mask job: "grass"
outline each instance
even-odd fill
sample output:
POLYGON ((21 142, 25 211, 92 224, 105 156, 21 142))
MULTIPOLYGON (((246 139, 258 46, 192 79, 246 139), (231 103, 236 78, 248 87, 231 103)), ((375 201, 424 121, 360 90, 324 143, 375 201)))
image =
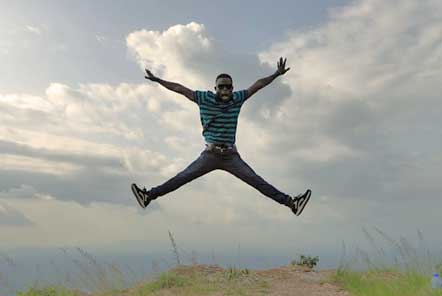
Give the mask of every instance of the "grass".
MULTIPOLYGON (((197 265, 194 251, 192 254, 192 266, 182 265, 177 245, 170 230, 169 235, 173 249, 173 253, 176 263, 175 267, 163 272, 157 272, 153 278, 140 281, 130 287, 124 272, 114 264, 99 265, 97 259, 79 247, 77 251, 88 262, 85 264, 76 259, 72 260, 79 271, 68 278, 62 284, 49 287, 32 287, 24 292, 17 292, 17 296, 78 296, 83 295, 80 291, 67 288, 72 279, 76 279, 74 286, 81 286, 87 291, 92 291, 94 296, 129 296, 162 295, 167 291, 172 295, 206 295, 217 292, 227 295, 266 295, 269 291, 270 286, 266 281, 258 277, 253 270, 238 268, 232 265, 226 269, 221 268, 217 265, 197 265)), ((370 258, 369 253, 359 248, 356 249, 356 256, 345 262, 345 246, 343 242, 343 254, 336 272, 326 282, 334 283, 355 296, 382 296, 399 295, 403 296, 442 295, 442 290, 432 290, 430 285, 432 273, 436 271, 442 274, 442 262, 433 256, 425 246, 422 234, 418 229, 418 236, 421 244, 420 248, 415 248, 402 237, 397 242, 379 229, 374 230, 399 253, 400 257, 394 257, 391 264, 384 249, 378 245, 373 237, 367 230, 363 229, 365 235, 375 251, 375 256, 370 258), (363 272, 351 265, 360 263, 360 259, 366 266, 363 272), (424 254, 418 254, 418 250, 423 250, 424 254)), ((304 265, 312 268, 318 261, 318 257, 307 257, 302 255, 299 261, 292 260, 291 265, 304 265)), ((9 256, 2 256, 9 265, 15 264, 9 256)), ((152 265, 155 272, 158 268, 158 263, 153 261, 152 265)), ((0 285, 4 279, 0 273, 0 285)), ((132 270, 132 276, 136 275, 132 270)), ((66 250, 62 249, 66 255, 66 250)))
MULTIPOLYGON (((376 232, 399 252, 400 257, 393 257, 394 263, 388 265, 388 259, 384 250, 376 245, 375 241, 368 231, 363 229, 364 233, 376 251, 377 257, 371 259, 364 250, 358 249, 358 258, 354 258, 348 263, 341 263, 331 280, 338 284, 355 296, 381 296, 394 295, 409 296, 432 295, 442 295, 442 290, 433 290, 431 287, 431 279, 433 272, 442 272, 440 260, 431 254, 427 248, 423 254, 418 254, 419 248, 413 248, 411 244, 405 239, 401 237, 399 243, 380 230, 375 228, 376 232), (367 270, 363 272, 354 270, 351 266, 359 257, 366 263, 367 270), (374 259, 378 259, 377 264, 374 259)), ((417 233, 422 247, 426 244, 421 233, 418 229, 417 233)))

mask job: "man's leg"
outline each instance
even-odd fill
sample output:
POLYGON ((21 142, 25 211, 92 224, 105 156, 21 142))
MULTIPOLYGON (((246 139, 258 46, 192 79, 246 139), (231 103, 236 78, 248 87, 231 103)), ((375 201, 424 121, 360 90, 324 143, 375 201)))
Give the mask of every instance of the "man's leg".
POLYGON ((288 202, 290 196, 278 190, 273 186, 265 181, 262 177, 255 173, 255 171, 242 159, 238 153, 235 153, 225 159, 221 168, 221 169, 226 171, 232 174, 238 178, 242 180, 253 187, 259 191, 263 194, 271 198, 277 202, 284 205, 288 202))
POLYGON ((148 191, 149 196, 153 197, 153 199, 166 194, 177 189, 183 185, 213 170, 217 168, 216 165, 217 163, 211 154, 204 150, 197 159, 192 162, 191 164, 178 174, 159 186, 153 187, 148 191))

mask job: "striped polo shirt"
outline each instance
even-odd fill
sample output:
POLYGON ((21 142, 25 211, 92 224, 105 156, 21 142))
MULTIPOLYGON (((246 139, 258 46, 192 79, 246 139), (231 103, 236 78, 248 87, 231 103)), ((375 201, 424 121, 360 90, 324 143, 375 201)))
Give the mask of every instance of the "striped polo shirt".
POLYGON ((198 90, 194 91, 194 101, 198 104, 200 111, 200 119, 203 127, 210 119, 216 115, 218 115, 210 124, 206 130, 203 130, 203 136, 207 143, 225 143, 234 144, 235 140, 238 118, 242 104, 245 102, 247 89, 232 92, 234 98, 227 102, 223 102, 219 99, 216 98, 216 94, 209 90, 207 91, 202 91, 198 90), (224 113, 222 113, 223 108, 228 108, 234 104, 234 106, 224 113))

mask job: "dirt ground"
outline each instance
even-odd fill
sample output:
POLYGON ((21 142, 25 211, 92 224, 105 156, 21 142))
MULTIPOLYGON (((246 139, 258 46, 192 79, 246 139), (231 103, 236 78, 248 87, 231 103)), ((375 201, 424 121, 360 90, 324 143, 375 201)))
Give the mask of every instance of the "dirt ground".
POLYGON ((271 286, 269 290, 271 292, 267 295, 277 296, 283 295, 292 296, 296 295, 309 296, 338 296, 351 295, 336 285, 326 282, 328 277, 333 274, 336 270, 326 270, 316 271, 306 268, 294 268, 290 266, 282 266, 282 267, 256 272, 259 274, 269 282, 271 286))
MULTIPOLYGON (((265 270, 249 270, 248 274, 238 278, 239 285, 245 290, 247 295, 292 296, 350 296, 350 294, 337 285, 329 282, 328 277, 337 271, 333 270, 327 270, 315 271, 307 267, 287 265, 265 270), (265 288, 258 286, 264 281, 266 284, 265 288)), ((220 278, 225 279, 228 270, 216 265, 194 265, 190 266, 178 266, 168 271, 179 275, 188 276, 198 274, 198 276, 210 281, 215 280, 219 281, 220 278)), ((175 296, 180 295, 179 290, 167 289, 163 289, 153 294, 160 296, 175 296)), ((121 294, 121 296, 129 296, 138 295, 135 291, 137 287, 132 287, 121 294)), ((220 291, 208 294, 206 295, 215 296, 233 295, 231 293, 220 291)), ((95 296, 87 294, 80 293, 79 296, 95 296)))
MULTIPOLYGON (((251 270, 250 276, 244 277, 248 279, 252 278, 264 280, 270 285, 266 290, 270 291, 263 295, 280 296, 284 295, 289 296, 301 295, 299 296, 349 296, 350 294, 338 286, 327 282, 327 278, 335 272, 335 270, 327 270, 315 271, 306 267, 297 267, 288 265, 276 268, 263 270, 251 270)), ((176 273, 185 275, 196 270, 208 277, 212 274, 227 271, 219 266, 196 265, 191 268, 186 267, 173 269, 176 273)), ((224 295, 216 292, 213 296, 224 295)), ((250 295, 254 295, 252 292, 250 295)))

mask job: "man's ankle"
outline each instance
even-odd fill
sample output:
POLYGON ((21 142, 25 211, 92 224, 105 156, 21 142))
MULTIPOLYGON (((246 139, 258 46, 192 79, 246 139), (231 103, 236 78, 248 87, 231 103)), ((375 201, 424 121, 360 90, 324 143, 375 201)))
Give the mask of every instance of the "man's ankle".
POLYGON ((283 204, 286 205, 286 206, 291 208, 291 205, 292 207, 294 201, 292 197, 288 196, 287 197, 284 202, 283 204))
POLYGON ((149 190, 145 192, 147 192, 147 194, 151 200, 153 200, 157 198, 159 196, 155 196, 152 191, 153 190, 149 190))

